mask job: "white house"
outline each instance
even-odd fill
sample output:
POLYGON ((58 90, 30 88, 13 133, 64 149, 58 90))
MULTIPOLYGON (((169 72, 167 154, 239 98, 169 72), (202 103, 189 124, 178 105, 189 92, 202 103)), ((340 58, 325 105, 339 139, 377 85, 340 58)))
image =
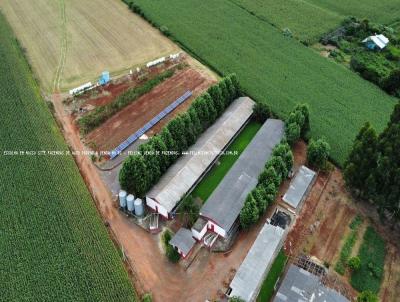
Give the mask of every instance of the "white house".
POLYGON ((385 48, 389 43, 389 39, 382 34, 378 34, 380 35, 376 35, 370 36, 366 38, 362 41, 366 46, 369 49, 376 49, 381 50, 385 48))

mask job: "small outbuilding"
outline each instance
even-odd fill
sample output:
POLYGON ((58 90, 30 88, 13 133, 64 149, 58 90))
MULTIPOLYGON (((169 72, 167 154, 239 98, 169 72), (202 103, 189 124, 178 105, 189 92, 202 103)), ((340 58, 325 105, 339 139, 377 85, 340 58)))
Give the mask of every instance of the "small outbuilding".
POLYGON ((311 188, 316 176, 315 172, 305 166, 301 166, 295 177, 291 182, 289 188, 283 197, 283 201, 298 211, 300 209, 300 205, 307 195, 310 188, 311 188))
POLYGON ((192 232, 188 229, 184 228, 180 228, 170 241, 169 244, 176 248, 180 255, 184 258, 186 258, 190 253, 192 249, 196 242, 196 241, 192 236, 192 232))
POLYGON ((319 277, 303 269, 292 264, 289 269, 278 290, 273 301, 274 302, 305 301, 303 302, 349 302, 349 300, 339 293, 332 289, 325 287, 322 283, 319 277))
POLYGON ((370 36, 366 38, 362 41, 368 49, 375 50, 381 50, 385 48, 389 43, 389 39, 382 34, 378 34, 380 35, 376 35, 370 36))

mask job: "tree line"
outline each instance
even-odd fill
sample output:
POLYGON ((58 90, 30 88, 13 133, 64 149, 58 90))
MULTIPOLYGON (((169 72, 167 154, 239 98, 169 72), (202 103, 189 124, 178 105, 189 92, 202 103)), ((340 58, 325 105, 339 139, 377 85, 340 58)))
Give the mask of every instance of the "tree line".
POLYGON ((367 122, 361 129, 354 142, 352 149, 344 166, 344 176, 346 183, 352 190, 355 195, 363 199, 371 201, 376 204, 381 215, 385 214, 398 220, 400 219, 400 101, 395 107, 388 123, 382 133, 378 135, 376 131, 371 124, 367 122))
POLYGON ((143 197, 152 186, 156 184, 165 171, 181 156, 182 152, 188 149, 206 129, 214 123, 214 122, 240 93, 239 83, 235 74, 231 74, 223 79, 217 84, 210 87, 207 92, 196 98, 190 106, 187 112, 180 114, 172 120, 164 127, 160 133, 154 136, 145 143, 139 146, 138 154, 129 156, 124 162, 121 170, 119 174, 119 180, 121 188, 137 196, 143 197))

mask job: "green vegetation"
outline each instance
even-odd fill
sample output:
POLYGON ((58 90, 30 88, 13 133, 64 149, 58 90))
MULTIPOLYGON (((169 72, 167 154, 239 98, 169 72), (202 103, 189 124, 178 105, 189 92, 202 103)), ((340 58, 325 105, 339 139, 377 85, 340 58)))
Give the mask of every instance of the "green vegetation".
POLYGON ((222 79, 218 84, 209 88, 207 92, 198 97, 190 106, 187 112, 179 115, 168 123, 159 134, 153 137, 139 147, 139 153, 128 157, 124 162, 119 174, 119 181, 123 189, 138 196, 143 196, 158 181, 161 176, 181 155, 190 146, 195 143, 197 139, 222 113, 229 104, 239 96, 239 84, 234 73, 222 79))
POLYGON ((331 156, 336 163, 343 164, 357 131, 368 120, 379 130, 383 129, 385 122, 395 104, 395 100, 373 85, 363 80, 357 75, 342 66, 330 61, 293 39, 286 37, 275 28, 232 3, 226 0, 184 0, 157 1, 135 0, 136 5, 140 7, 141 13, 157 27, 166 26, 172 39, 178 42, 186 49, 212 68, 222 74, 234 72, 238 75, 243 92, 261 102, 269 103, 273 111, 284 118, 297 102, 308 102, 310 109, 310 120, 313 126, 311 135, 315 137, 325 137, 332 148, 331 156))
POLYGON ((258 220, 263 214, 269 205, 273 203, 278 192, 279 187, 283 180, 287 178, 289 172, 292 168, 294 161, 292 152, 288 143, 282 142, 273 149, 272 155, 266 164, 263 172, 259 175, 258 184, 249 194, 240 213, 240 226, 245 229, 250 227, 258 221, 258 220))
POLYGON ((200 198, 204 203, 224 177, 229 170, 233 165, 250 142, 262 125, 259 123, 254 121, 250 121, 243 129, 237 137, 233 141, 226 150, 226 154, 221 155, 217 164, 213 167, 196 187, 191 195, 195 198, 200 198))
POLYGON ((270 300, 274 292, 274 287, 278 279, 281 275, 283 272, 287 259, 286 255, 284 254, 283 250, 281 250, 274 261, 268 274, 261 287, 259 295, 257 299, 257 302, 271 301, 270 300))
POLYGON ((68 152, 68 148, 47 106, 40 96, 39 90, 32 76, 28 65, 5 18, 0 14, 0 97, 1 101, 0 136, 0 190, 1 194, 0 211, 1 215, 0 224, 0 267, 1 301, 87 301, 89 297, 93 301, 135 301, 135 294, 118 252, 110 239, 72 157, 68 155, 63 156, 41 155, 31 153, 8 155, 8 151, 22 152, 43 150, 68 152))
POLYGON ((368 290, 372 291, 374 293, 378 293, 380 288, 382 277, 383 279, 383 271, 386 252, 385 243, 383 239, 372 227, 368 227, 364 236, 362 244, 358 255, 361 260, 361 267, 359 270, 352 272, 351 281, 351 285, 360 292, 368 290))
POLYGON ((352 188, 354 193, 364 199, 374 201, 378 208, 380 214, 390 218, 400 219, 399 203, 400 195, 400 158, 397 153, 400 148, 400 101, 395 107, 387 126, 381 134, 377 137, 375 130, 367 123, 360 131, 354 142, 352 150, 345 164, 344 174, 347 185, 352 188))
POLYGON ((171 263, 176 263, 179 261, 180 257, 180 255, 176 249, 172 246, 169 243, 173 236, 172 232, 170 230, 166 229, 162 235, 161 237, 165 253, 169 261, 173 262, 171 263))
POLYGON ((357 256, 353 257, 348 260, 348 267, 353 271, 359 270, 361 266, 361 259, 357 256))
POLYGON ((377 295, 374 293, 368 290, 366 291, 361 292, 357 298, 357 302, 377 302, 379 301, 377 295))
POLYGON ((307 160, 308 164, 315 168, 325 170, 327 166, 329 155, 330 149, 330 145, 322 138, 316 140, 312 139, 311 140, 307 148, 307 160))
POLYGON ((135 101, 141 96, 147 93, 165 80, 171 77, 174 73, 174 69, 170 69, 162 73, 151 79, 144 84, 136 87, 131 88, 124 92, 114 99, 111 103, 101 106, 97 107, 92 111, 88 113, 78 120, 81 132, 85 134, 89 133, 91 131, 103 123, 112 116, 119 111, 128 105, 135 101))
POLYGON ((361 217, 360 216, 356 216, 351 223, 349 227, 350 227, 351 231, 347 238, 346 239, 344 244, 341 250, 339 259, 335 266, 335 271, 342 275, 344 275, 349 258, 352 252, 352 250, 357 240, 359 227, 362 223, 363 221, 361 217))
POLYGON ((184 198, 179 204, 178 213, 183 226, 190 229, 196 221, 199 215, 199 211, 200 209, 198 205, 195 201, 193 197, 194 196, 189 195, 184 198))
POLYGON ((309 108, 307 104, 298 104, 291 112, 286 120, 285 125, 285 133, 286 139, 291 146, 292 146, 301 138, 308 142, 310 134, 310 117, 309 108))

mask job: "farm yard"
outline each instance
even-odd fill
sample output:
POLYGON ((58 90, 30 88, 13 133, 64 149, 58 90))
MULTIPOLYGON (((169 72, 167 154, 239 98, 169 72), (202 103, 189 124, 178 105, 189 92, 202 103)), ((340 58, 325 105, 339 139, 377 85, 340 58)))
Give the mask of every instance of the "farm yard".
POLYGON ((33 1, 25 0, 6 0, 0 2, 0 7, 7 18, 22 46, 26 51, 29 61, 39 80, 43 89, 47 92, 60 88, 64 90, 70 89, 89 81, 97 80, 103 70, 108 70, 113 75, 121 74, 136 66, 168 54, 177 52, 178 48, 139 17, 133 16, 122 2, 115 0, 111 1, 93 0, 95 1, 63 0, 58 1, 44 0, 33 1))
POLYGON ((395 103, 395 99, 388 96, 373 85, 361 79, 357 75, 337 64, 319 56, 319 54, 294 40, 283 36, 281 32, 227 0, 214 1, 208 0, 199 2, 192 0, 185 1, 173 0, 166 3, 158 1, 145 1, 139 0, 135 2, 142 10, 146 18, 166 27, 175 39, 186 49, 193 53, 203 61, 221 73, 236 72, 244 92, 256 100, 270 104, 273 110, 281 116, 286 116, 295 103, 304 102, 310 104, 312 131, 312 136, 316 137, 325 136, 332 147, 331 155, 335 162, 343 164, 353 139, 364 122, 369 121, 381 132, 395 103), (237 20, 233 24, 232 19, 237 20))
POLYGON ((1 193, 0 212, 0 246, 1 253, 0 262, 1 272, 0 277, 2 301, 83 301, 88 299, 88 295, 93 299, 99 301, 136 301, 136 296, 129 277, 122 264, 121 257, 110 239, 106 229, 95 208, 92 200, 65 142, 45 103, 39 95, 39 89, 33 79, 27 63, 5 19, 0 14, 0 91, 2 103, 0 125, 1 133, 0 140, 1 158, 0 189, 1 193), (65 155, 54 156, 53 152, 65 152, 65 155), (38 154, 39 149, 49 152, 42 155, 38 154))
POLYGON ((320 175, 297 220, 295 226, 289 234, 286 243, 286 250, 290 257, 296 257, 300 254, 312 255, 322 264, 329 266, 329 278, 325 281, 330 284, 348 296, 357 297, 356 289, 361 291, 367 289, 377 292, 382 302, 397 302, 397 296, 395 288, 400 288, 400 277, 399 273, 400 267, 399 247, 390 243, 397 240, 396 235, 391 236, 386 227, 382 226, 374 210, 361 204, 356 204, 345 188, 343 179, 339 170, 334 170, 330 176, 320 175), (353 272, 349 269, 347 263, 350 258, 359 255, 362 265, 359 271, 353 272), (373 263, 374 269, 381 274, 378 279, 371 271, 371 263, 373 263))
POLYGON ((150 137, 159 132, 166 123, 181 112, 185 112, 195 98, 205 91, 209 86, 216 82, 216 78, 213 73, 201 69, 195 61, 182 53, 178 59, 166 61, 166 62, 150 68, 142 68, 140 72, 118 78, 106 85, 94 89, 82 95, 70 98, 64 101, 66 111, 71 113, 81 131, 85 144, 96 151, 110 151, 120 144, 187 91, 191 91, 193 95, 145 133, 150 137), (115 103, 120 102, 121 98, 128 100, 123 102, 127 105, 116 107, 115 103), (130 98, 130 91, 136 91, 144 91, 135 93, 130 98), (153 81, 155 85, 148 85, 153 81))

